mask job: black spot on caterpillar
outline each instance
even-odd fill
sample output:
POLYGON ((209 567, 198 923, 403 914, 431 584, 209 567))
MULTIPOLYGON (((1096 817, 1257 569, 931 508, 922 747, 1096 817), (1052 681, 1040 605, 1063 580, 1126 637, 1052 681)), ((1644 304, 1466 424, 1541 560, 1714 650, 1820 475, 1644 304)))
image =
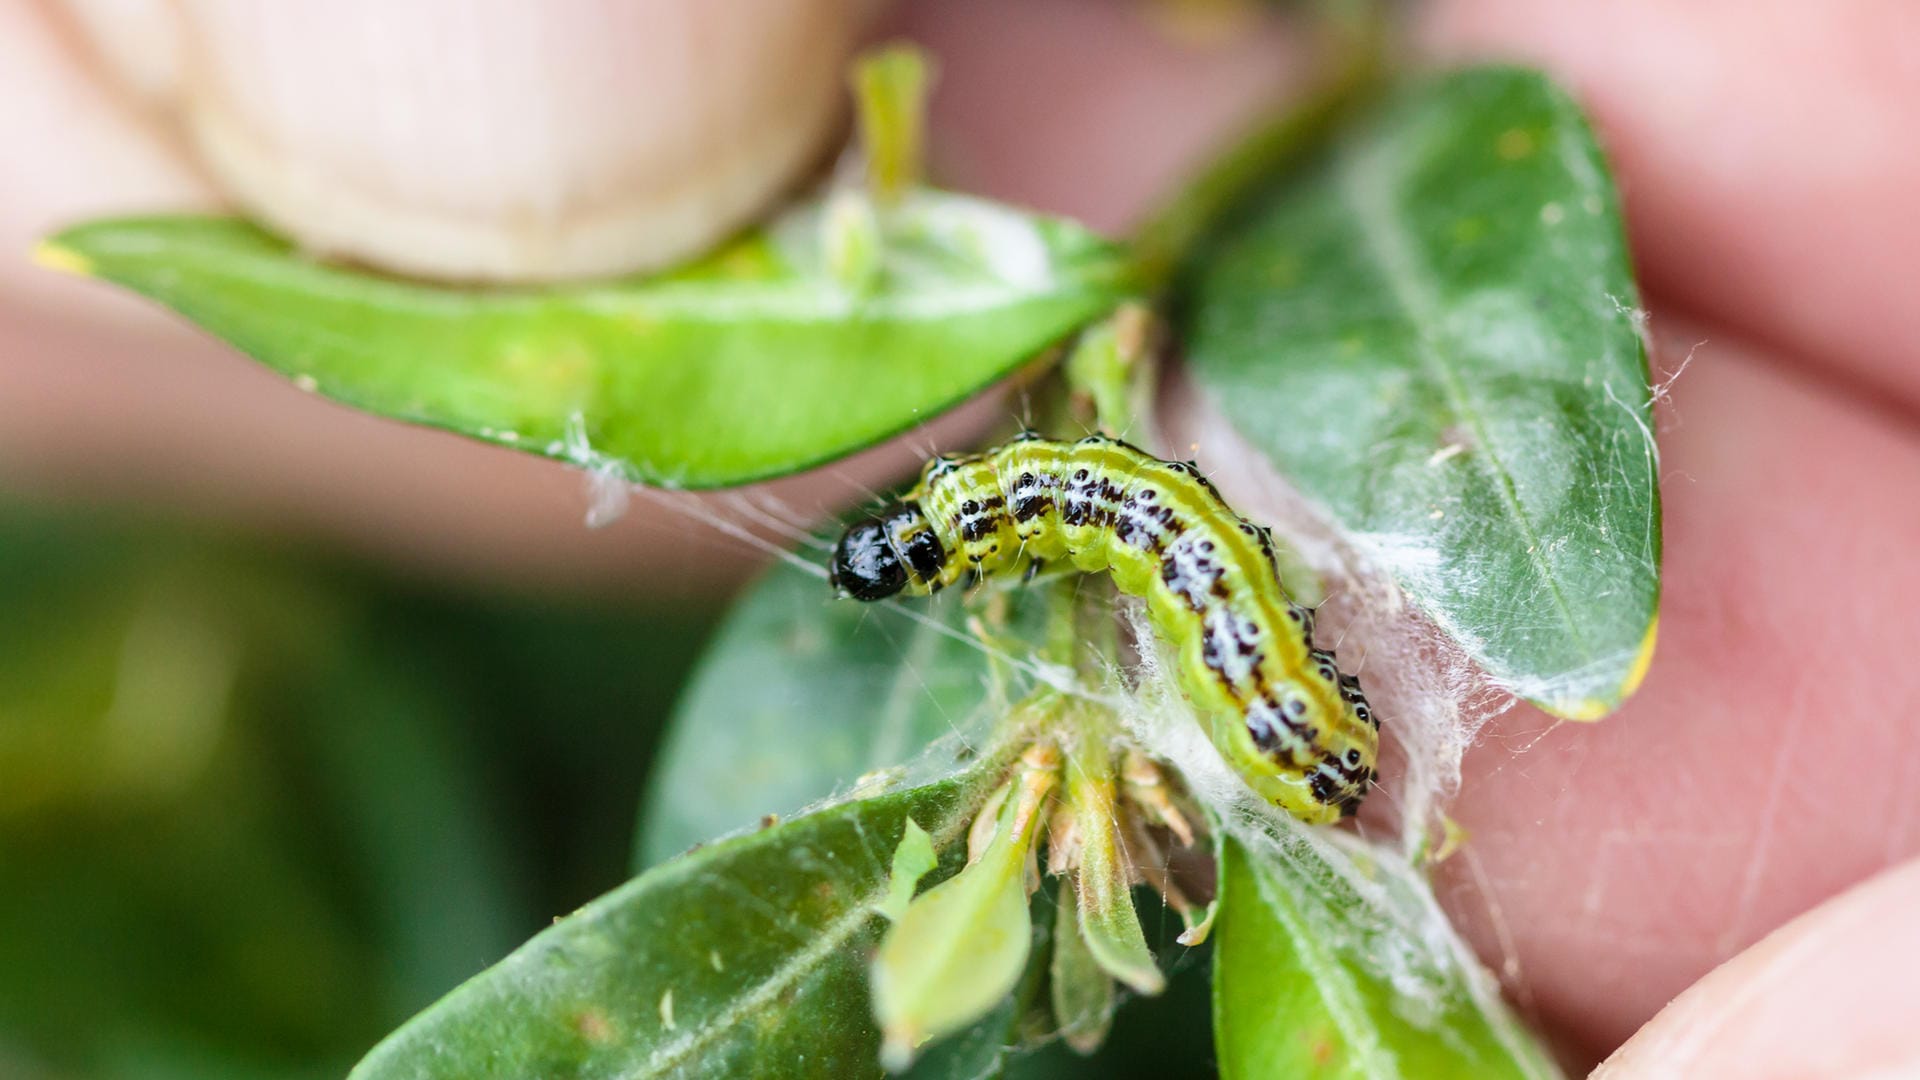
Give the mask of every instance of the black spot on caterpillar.
POLYGON ((958 581, 1030 570, 1036 561, 1066 560, 1083 572, 1110 572, 1119 590, 1146 599, 1155 631, 1177 651, 1180 686, 1211 726, 1213 743, 1261 796, 1309 823, 1352 815, 1376 774, 1378 726, 1354 676, 1338 673, 1332 653, 1313 646, 1313 613, 1292 603, 1279 581, 1270 533, 1236 515, 1193 466, 1159 460, 1124 442, 1097 436, 1069 444, 1027 436, 975 457, 934 459, 905 498, 846 530, 832 557, 831 578, 838 591, 866 602, 902 593, 928 595, 958 581))

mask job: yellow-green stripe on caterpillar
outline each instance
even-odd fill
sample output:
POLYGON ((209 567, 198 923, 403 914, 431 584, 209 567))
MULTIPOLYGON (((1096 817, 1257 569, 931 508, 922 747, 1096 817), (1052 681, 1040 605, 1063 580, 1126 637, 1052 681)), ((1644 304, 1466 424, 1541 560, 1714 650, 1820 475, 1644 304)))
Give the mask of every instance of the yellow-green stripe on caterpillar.
POLYGON ((848 528, 836 547, 830 574, 836 590, 861 601, 874 601, 900 593, 928 595, 958 581, 1023 571, 1042 561, 1066 560, 1083 572, 1109 571, 1120 591, 1146 599, 1154 630, 1177 650, 1180 687, 1210 724, 1213 744, 1260 795, 1308 823, 1330 822, 1353 813, 1376 774, 1378 726, 1355 677, 1337 672, 1332 652, 1314 648, 1312 612, 1291 602, 1279 580, 1270 534, 1234 513, 1191 466, 1160 460, 1124 442, 1097 436, 1066 444, 1029 434, 979 456, 933 459, 903 500, 848 528))

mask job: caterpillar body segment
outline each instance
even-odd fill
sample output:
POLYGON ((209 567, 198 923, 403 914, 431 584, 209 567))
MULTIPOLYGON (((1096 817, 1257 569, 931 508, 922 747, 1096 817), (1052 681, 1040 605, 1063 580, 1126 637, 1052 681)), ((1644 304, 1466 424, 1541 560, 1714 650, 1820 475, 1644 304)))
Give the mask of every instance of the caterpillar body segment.
POLYGON ((1155 631, 1177 651, 1180 687, 1210 724, 1214 745, 1260 795, 1307 822, 1329 822, 1354 812, 1375 774, 1379 728, 1355 678, 1337 671, 1332 653, 1314 647, 1312 612, 1291 602, 1280 583, 1269 533, 1237 516, 1192 466, 1158 459, 1126 443, 1098 436, 1067 444, 1026 435, 983 455, 934 459, 904 499, 848 529, 833 553, 832 579, 841 592, 867 602, 902 592, 922 596, 960 582, 1030 570, 1038 561, 1064 561, 1085 572, 1108 572, 1120 590, 1145 599, 1155 631))

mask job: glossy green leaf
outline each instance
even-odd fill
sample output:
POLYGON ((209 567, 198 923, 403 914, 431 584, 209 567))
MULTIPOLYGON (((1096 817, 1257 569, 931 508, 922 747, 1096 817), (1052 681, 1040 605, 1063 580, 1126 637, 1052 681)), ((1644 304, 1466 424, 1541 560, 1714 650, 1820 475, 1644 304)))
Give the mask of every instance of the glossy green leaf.
MULTIPOLYGON (((194 532, 83 515, 28 513, 0 498, 0 1048, 0 1074, 96 1077, 339 1076, 369 1041, 507 949, 535 918, 515 894, 519 868, 470 767, 474 722, 423 642, 368 616, 375 582, 334 564, 314 568, 194 532)), ((408 609, 429 609, 433 601, 415 591, 408 609)))
POLYGON ((922 826, 940 849, 954 849, 979 801, 976 786, 955 780, 835 806, 759 832, 716 844, 642 875, 562 920, 404 1026, 373 1050, 352 1074, 354 1080, 440 1077, 483 1078, 843 1077, 878 1076, 879 1032, 870 1017, 866 963, 888 923, 877 909, 888 895, 893 855, 909 819, 922 826))
MULTIPOLYGON (((1019 676, 982 649, 965 627, 970 607, 954 592, 925 601, 868 605, 833 597, 825 580, 779 566, 749 591, 724 622, 672 717, 643 812, 636 866, 647 867, 701 842, 751 825, 768 813, 789 814, 852 785, 862 776, 903 766, 940 738, 951 737, 951 752, 926 767, 954 766, 983 740, 1018 689, 996 690, 998 679, 1019 676)), ((1039 605, 1037 589, 1004 593, 1017 633, 1039 605)))
POLYGON ((403 281, 314 261, 251 225, 227 218, 183 217, 106 220, 70 228, 42 247, 42 262, 115 282, 167 305, 308 389, 369 412, 432 426, 660 486, 710 489, 789 473, 851 452, 927 420, 982 388, 1115 304, 1122 291, 1120 261, 1113 248, 1075 226, 960 196, 922 190, 876 211, 878 268, 870 287, 849 291, 828 264, 841 247, 817 204, 806 204, 689 267, 665 275, 533 291, 466 289, 403 281))
POLYGON ((1556 1077, 1557 1069, 1501 1003, 1496 988, 1433 904, 1424 882, 1404 866, 1361 858, 1361 884, 1336 872, 1316 849, 1303 843, 1257 838, 1251 848, 1229 837, 1222 842, 1221 908, 1214 936, 1214 1025, 1221 1076, 1227 1080, 1261 1080, 1270 1077, 1318 1077, 1380 1080, 1469 1077, 1479 1080, 1556 1077))
POLYGON ((308 730, 301 747, 317 767, 303 806, 331 807, 381 906, 376 913, 384 946, 382 958, 391 982, 389 1021, 424 1006, 499 955, 523 936, 524 909, 509 901, 518 869, 499 849, 499 815, 491 811, 475 778, 483 775, 465 741, 472 715, 457 710, 444 687, 424 678, 418 660, 368 649, 363 654, 330 658, 325 675, 275 710, 280 724, 297 717, 308 730))
POLYGON ((1658 597, 1661 536, 1648 376, 1619 210, 1606 166, 1576 105, 1537 73, 1479 68, 1405 86, 1311 165, 1276 181, 1190 259, 1175 300, 1193 375, 1238 433, 1329 514, 1375 564, 1391 572, 1412 599, 1498 681, 1557 715, 1588 720, 1605 714, 1636 687, 1650 656, 1658 597))

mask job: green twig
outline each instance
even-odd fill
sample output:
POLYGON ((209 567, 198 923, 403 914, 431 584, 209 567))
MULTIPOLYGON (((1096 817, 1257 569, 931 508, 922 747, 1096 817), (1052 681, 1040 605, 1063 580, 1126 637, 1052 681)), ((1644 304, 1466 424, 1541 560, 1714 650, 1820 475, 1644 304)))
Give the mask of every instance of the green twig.
POLYGON ((856 60, 851 77, 870 192, 877 201, 887 204, 921 183, 924 171, 925 110, 931 70, 923 52, 911 44, 895 43, 867 52, 856 60))

